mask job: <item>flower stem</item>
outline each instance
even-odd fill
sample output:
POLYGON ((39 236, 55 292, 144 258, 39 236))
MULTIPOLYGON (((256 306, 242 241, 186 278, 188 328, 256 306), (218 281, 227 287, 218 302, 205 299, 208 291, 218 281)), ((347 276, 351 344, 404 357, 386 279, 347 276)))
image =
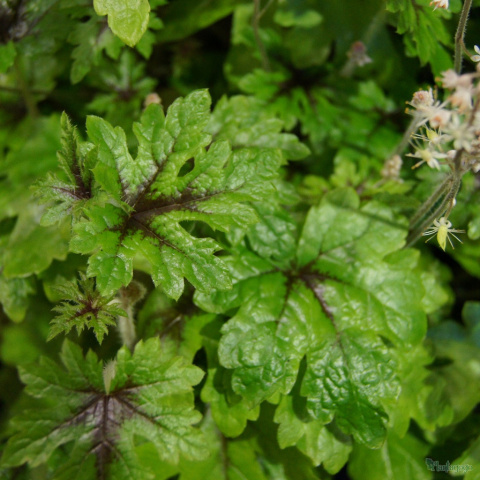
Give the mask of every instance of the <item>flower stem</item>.
POLYGON ((405 249, 415 244, 425 230, 432 224, 434 220, 440 217, 444 212, 448 212, 445 215, 447 218, 454 204, 454 200, 459 190, 461 183, 461 175, 454 173, 448 176, 429 198, 420 208, 412 220, 405 249), (434 205, 443 194, 445 195, 442 201, 435 208, 434 205), (424 215, 431 210, 431 213, 426 216, 424 215), (425 219, 419 223, 422 218, 425 219))
POLYGON ((390 157, 392 157, 395 155, 401 155, 407 146, 412 135, 417 131, 418 127, 418 119, 414 117, 411 121, 401 140, 390 157))
POLYGON ((460 74, 462 66, 463 51, 464 45, 464 38, 466 30, 466 26, 469 13, 472 4, 472 0, 465 0, 463 6, 460 17, 455 37, 455 47, 454 68, 456 73, 460 74))
POLYGON ((447 176, 444 180, 430 196, 420 207, 412 218, 410 222, 410 230, 412 230, 421 220, 433 207, 438 201, 441 196, 447 194, 453 184, 453 173, 452 175, 447 176))

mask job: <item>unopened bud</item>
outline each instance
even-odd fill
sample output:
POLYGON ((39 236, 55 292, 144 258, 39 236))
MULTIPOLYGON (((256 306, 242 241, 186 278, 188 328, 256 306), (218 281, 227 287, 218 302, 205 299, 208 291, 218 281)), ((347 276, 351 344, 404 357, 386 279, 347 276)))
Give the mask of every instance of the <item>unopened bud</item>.
POLYGON ((144 102, 144 108, 148 107, 151 104, 157 104, 161 105, 162 103, 162 101, 160 97, 157 93, 153 92, 149 94, 148 94, 145 99, 144 102))

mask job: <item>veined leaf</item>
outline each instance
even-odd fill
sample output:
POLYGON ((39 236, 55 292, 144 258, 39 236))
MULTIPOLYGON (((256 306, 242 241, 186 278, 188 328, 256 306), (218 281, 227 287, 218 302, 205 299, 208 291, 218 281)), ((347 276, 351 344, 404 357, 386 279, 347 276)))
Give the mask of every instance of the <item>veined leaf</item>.
POLYGON ((111 203, 98 203, 84 208, 85 219, 75 224, 70 249, 78 253, 93 253, 89 262, 88 276, 97 276, 97 284, 102 294, 109 295, 132 279, 132 257, 139 251, 151 264, 153 281, 173 298, 178 298, 182 292, 184 276, 197 289, 204 291, 214 287, 229 287, 230 279, 221 259, 214 255, 221 247, 211 238, 196 238, 183 227, 181 222, 202 221, 215 230, 228 231, 231 226, 244 228, 258 220, 255 211, 247 202, 265 199, 274 191, 273 181, 283 160, 279 149, 243 148, 232 151, 227 141, 211 142, 211 137, 205 130, 210 117, 210 95, 205 91, 195 91, 184 99, 179 99, 170 107, 165 117, 159 105, 150 105, 144 112, 141 122, 134 125, 134 131, 139 143, 137 156, 134 160, 128 149, 124 131, 97 117, 90 117, 87 122, 88 135, 97 148, 97 164, 93 170, 97 182, 113 199, 111 203))
POLYGON ((57 448, 67 446, 70 452, 56 468, 55 479, 80 478, 150 479, 152 473, 142 467, 135 453, 135 445, 151 441, 161 459, 174 464, 179 462, 180 456, 191 459, 201 458, 204 453, 202 433, 190 426, 200 420, 200 413, 194 410, 192 386, 198 383, 204 375, 199 368, 187 364, 182 357, 164 357, 158 339, 152 339, 144 343, 137 344, 133 356, 125 346, 117 354, 114 378, 110 373, 108 388, 102 370, 102 364, 91 351, 84 359, 79 347, 65 340, 61 356, 63 368, 44 357, 39 364, 21 370, 21 379, 26 385, 27 394, 39 400, 37 404, 14 419, 13 426, 17 433, 8 442, 1 461, 3 466, 16 466, 27 462, 33 467, 46 462, 57 448))
POLYGON ((308 415, 326 425, 334 419, 343 432, 353 435, 356 441, 371 447, 379 447, 385 438, 388 410, 399 396, 401 380, 397 375, 402 357, 397 352, 421 342, 425 334, 426 324, 421 304, 424 293, 420 272, 415 271, 418 255, 412 250, 396 251, 403 246, 405 229, 394 221, 388 209, 374 202, 361 207, 354 191, 346 189, 327 195, 321 205, 310 210, 295 255, 283 270, 272 262, 244 250, 226 259, 235 281, 232 290, 208 295, 196 292, 196 302, 205 310, 218 313, 237 312, 223 327, 219 348, 220 365, 232 371, 232 388, 252 407, 278 394, 288 394, 296 382, 302 358, 307 360, 301 383, 300 395, 305 398, 308 415))

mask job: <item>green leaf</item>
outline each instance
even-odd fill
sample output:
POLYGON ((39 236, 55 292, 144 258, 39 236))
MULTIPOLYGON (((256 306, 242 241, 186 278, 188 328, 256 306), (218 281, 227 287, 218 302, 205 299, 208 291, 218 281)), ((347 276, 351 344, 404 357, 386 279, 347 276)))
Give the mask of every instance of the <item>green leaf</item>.
POLYGON ((67 479, 81 472, 81 478, 108 478, 131 479, 133 474, 138 479, 151 478, 152 473, 141 466, 135 451, 135 446, 145 442, 153 444, 160 458, 173 464, 178 464, 180 457, 199 460, 204 454, 203 437, 199 431, 190 426, 200 420, 200 414, 194 410, 192 386, 198 383, 204 375, 199 368, 187 364, 181 357, 164 357, 158 339, 137 343, 133 356, 125 346, 117 354, 115 372, 108 395, 105 391, 102 364, 91 351, 84 359, 79 347, 65 340, 61 356, 63 368, 44 357, 39 364, 21 370, 21 376, 28 395, 37 399, 37 403, 14 419, 12 426, 16 432, 5 448, 1 461, 3 466, 16 466, 27 462, 33 467, 47 462, 59 447, 68 445, 70 455, 56 458, 55 478, 67 479))
POLYGON ((113 299, 112 297, 102 297, 95 288, 94 280, 86 278, 83 274, 80 274, 80 278, 78 282, 68 282, 61 286, 57 287, 58 293, 62 296, 63 302, 52 309, 57 313, 57 317, 52 321, 49 336, 47 340, 50 340, 62 332, 69 333, 71 329, 75 327, 79 335, 85 328, 92 328, 99 343, 102 343, 104 335, 108 333, 108 326, 116 325, 116 317, 127 315, 119 306, 111 303, 113 299))
POLYGON ((0 302, 5 312, 10 319, 15 322, 19 322, 23 320, 28 306, 28 297, 36 291, 35 283, 32 277, 22 278, 5 278, 3 274, 0 277, 0 302))
POLYGON ((102 57, 102 53, 104 50, 114 59, 118 58, 122 44, 120 40, 112 34, 109 29, 104 28, 103 21, 96 16, 92 16, 87 22, 76 23, 74 29, 70 34, 68 38, 69 42, 75 45, 72 55, 73 61, 70 74, 70 79, 73 84, 80 82, 91 69, 93 65, 98 65, 102 57))
POLYGON ((221 478, 241 479, 246 478, 250 480, 267 480, 268 477, 263 473, 262 469, 257 460, 257 453, 254 440, 230 440, 222 436, 221 432, 217 430, 216 425, 212 417, 207 415, 202 425, 202 429, 205 433, 207 444, 209 448, 209 456, 204 460, 200 462, 182 462, 180 469, 180 480, 196 480, 200 478, 204 480, 217 480, 221 478))
POLYGON ((162 19, 166 27, 157 34, 157 42, 164 43, 182 39, 192 35, 199 30, 204 29, 225 17, 229 16, 237 5, 241 4, 243 0, 211 0, 204 3, 200 3, 196 0, 176 0, 170 3, 165 10, 162 19))
POLYGON ((377 450, 368 449, 362 446, 355 446, 348 468, 349 474, 353 480, 361 480, 365 479, 378 480, 382 480, 386 478, 393 480, 401 480, 405 479, 420 480, 430 480, 432 476, 427 467, 426 460, 429 449, 429 445, 413 436, 409 434, 402 438, 397 437, 395 434, 391 433, 383 445, 377 450))
POLYGON ((300 397, 290 395, 283 397, 275 413, 275 421, 279 423, 278 440, 280 447, 284 448, 296 445, 299 450, 312 459, 315 465, 322 465, 331 474, 338 473, 347 461, 352 448, 350 438, 342 434, 334 424, 326 426, 321 422, 305 414, 304 407, 305 401, 300 397))
POLYGON ((0 45, 0 73, 5 73, 13 64, 17 53, 13 41, 11 41, 3 45, 0 45))
POLYGON ((126 44, 131 47, 135 46, 140 40, 147 29, 149 19, 150 5, 148 0, 94 0, 94 7, 97 14, 101 16, 108 15, 108 23, 113 33, 119 37, 126 44))
POLYGON ((21 277, 26 277, 33 273, 37 274, 47 269, 54 259, 65 260, 68 252, 68 247, 67 240, 69 235, 68 226, 65 222, 59 226, 55 227, 42 227, 37 223, 43 210, 35 206, 31 206, 18 220, 6 246, 3 261, 3 273, 6 278, 21 277))
POLYGON ((471 443, 471 444, 463 454, 452 463, 450 472, 449 473, 454 476, 459 476, 464 474, 464 480, 478 480, 480 473, 480 466, 479 462, 480 454, 480 436, 471 443))
POLYGON ((41 355, 56 354, 57 346, 54 342, 47 344, 46 340, 48 333, 48 326, 51 319, 51 304, 42 298, 42 296, 37 295, 32 298, 31 304, 24 315, 21 323, 11 323, 2 327, 2 341, 0 345, 0 357, 3 363, 15 367, 27 365, 38 360, 41 355))
POLYGON ((328 424, 335 414, 336 422, 343 431, 352 434, 358 442, 373 447, 378 447, 383 443, 387 416, 381 406, 377 405, 378 399, 393 399, 399 394, 398 381, 395 377, 395 364, 389 356, 389 351, 380 341, 355 329, 343 331, 343 338, 338 345, 334 337, 310 355, 301 393, 308 398, 307 407, 312 416, 328 424))
POLYGON ((210 405, 211 413, 217 427, 223 434, 229 437, 235 437, 240 435, 244 431, 248 420, 254 421, 258 418, 260 411, 259 407, 250 408, 246 403, 241 401, 241 397, 235 394, 231 389, 229 372, 219 364, 218 357, 218 341, 220 337, 221 322, 217 321, 209 325, 208 329, 204 328, 204 337, 203 341, 207 355, 208 361, 208 367, 207 378, 201 396, 202 400, 210 405))
POLYGON ((443 16, 448 18, 451 16, 451 12, 439 9, 435 11, 427 2, 419 2, 413 3, 409 0, 392 0, 387 3, 387 10, 396 13, 395 24, 397 28, 397 33, 404 34, 403 38, 406 46, 407 55, 412 56, 418 56, 422 64, 430 62, 435 73, 440 74, 443 70, 437 67, 440 61, 444 69, 451 68, 452 63, 451 58, 445 66, 445 58, 442 54, 443 50, 442 45, 450 46, 452 42, 451 36, 441 18, 443 16))
POLYGON ((436 358, 441 358, 447 361, 431 368, 431 373, 427 381, 436 387, 425 401, 425 407, 430 416, 439 423, 442 419, 444 423, 456 423, 465 419, 480 401, 480 378, 478 374, 478 367, 480 363, 480 337, 479 333, 480 309, 478 302, 467 302, 462 312, 466 329, 454 321, 445 321, 430 329, 428 337, 430 345, 436 358))
POLYGON ((380 447, 385 436, 388 415, 400 393, 401 351, 421 343, 426 331, 425 317, 421 303, 424 296, 423 280, 417 267, 418 255, 413 250, 398 251, 404 244, 405 228, 393 220, 392 212, 374 201, 360 208, 358 196, 351 190, 340 190, 326 196, 320 206, 312 208, 307 217, 297 251, 289 253, 294 258, 286 258, 284 270, 278 268, 270 261, 243 250, 226 259, 235 281, 231 291, 206 294, 196 293, 196 303, 205 310, 230 315, 230 319, 223 327, 218 352, 221 366, 231 370, 233 391, 242 396, 251 407, 278 394, 288 394, 296 382, 302 358, 307 358, 300 394, 306 398, 307 413, 322 424, 328 424, 334 419, 342 431, 353 436, 355 440, 370 447, 380 447))
POLYGON ((242 148, 232 151, 227 141, 211 142, 211 136, 204 132, 210 117, 210 96, 202 89, 174 102, 165 117, 159 105, 150 105, 144 112, 141 122, 134 125, 134 131, 139 143, 137 156, 135 161, 128 150, 124 130, 112 126, 100 118, 90 117, 87 123, 88 135, 97 147, 97 164, 93 170, 96 180, 116 201, 105 205, 93 205, 84 209, 86 219, 75 224, 70 249, 78 253, 93 253, 89 261, 88 276, 97 276, 97 286, 103 294, 110 295, 132 279, 132 258, 137 251, 151 263, 153 280, 171 297, 177 299, 183 290, 184 276, 198 290, 208 290, 214 286, 228 288, 230 280, 222 260, 213 254, 221 248, 212 238, 197 238, 184 228, 182 221, 204 222, 213 229, 227 232, 231 227, 244 228, 258 220, 255 211, 247 202, 265 199, 275 190, 272 183, 283 161, 279 149, 242 148))
POLYGON ((286 159, 297 160, 304 158, 309 153, 309 149, 299 141, 295 135, 281 132, 283 128, 283 121, 275 116, 265 108, 266 104, 257 98, 244 96, 236 96, 229 99, 223 97, 217 104, 212 114, 207 130, 218 139, 228 139, 234 148, 250 146, 281 148, 286 159))
POLYGON ((30 217, 31 193, 28 187, 40 178, 56 167, 55 153, 60 147, 59 116, 55 114, 48 117, 42 117, 34 121, 27 118, 8 134, 8 140, 5 145, 8 153, 0 163, 0 186, 2 193, 0 197, 0 218, 19 216, 25 215, 30 217))
POLYGON ((276 429, 272 419, 272 409, 267 407, 262 410, 262 414, 257 422, 250 422, 244 435, 236 439, 227 438, 219 432, 211 416, 207 413, 201 427, 205 433, 209 450, 209 456, 204 461, 198 462, 185 461, 180 464, 180 480, 195 480, 199 479, 210 480, 226 479, 237 480, 296 480, 300 478, 304 480, 313 480, 319 478, 310 460, 295 448, 280 449, 276 441, 276 429))

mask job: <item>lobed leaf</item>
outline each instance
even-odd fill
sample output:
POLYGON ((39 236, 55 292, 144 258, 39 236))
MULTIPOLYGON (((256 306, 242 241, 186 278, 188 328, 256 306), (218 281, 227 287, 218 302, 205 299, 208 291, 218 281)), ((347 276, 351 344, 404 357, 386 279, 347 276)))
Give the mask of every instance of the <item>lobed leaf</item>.
POLYGON ((137 343, 133 356, 125 346, 117 354, 115 375, 106 394, 101 363, 91 351, 84 358, 79 347, 65 340, 61 356, 63 367, 43 357, 40 364, 21 369, 21 379, 26 385, 27 394, 37 399, 37 403, 14 419, 12 425, 16 432, 5 448, 1 462, 2 466, 16 466, 28 462, 32 467, 45 463, 61 445, 69 449, 69 455, 57 458, 55 478, 69 478, 73 475, 88 478, 151 478, 152 473, 141 465, 135 452, 135 446, 150 441, 161 459, 177 465, 181 456, 190 459, 200 459, 204 452, 202 433, 190 426, 200 420, 200 414, 194 410, 192 387, 200 381, 203 375, 200 369, 188 364, 180 357, 167 357, 163 355, 158 339, 137 343))
POLYGON ((230 279, 221 259, 215 255, 221 246, 211 238, 197 238, 184 228, 184 222, 203 222, 215 230, 226 231, 233 227, 244 228, 258 220, 255 211, 247 202, 265 199, 275 189, 272 183, 283 160, 279 150, 252 147, 232 150, 227 141, 211 142, 211 137, 205 130, 210 117, 210 95, 202 89, 174 102, 165 116, 158 105, 152 104, 145 110, 140 123, 135 124, 134 132, 138 140, 138 151, 135 159, 130 155, 124 131, 97 117, 90 117, 87 122, 87 131, 96 148, 97 163, 93 170, 96 182, 112 197, 111 203, 96 203, 84 208, 84 219, 75 224, 70 249, 76 253, 92 254, 89 261, 88 276, 97 276, 97 286, 103 294, 110 295, 131 280, 134 253, 139 252, 151 263, 153 280, 171 297, 177 299, 183 290, 185 277, 196 288, 204 291, 214 287, 229 288, 230 279))
POLYGON ((280 268, 273 262, 241 249, 227 260, 234 282, 231 292, 196 293, 196 304, 208 311, 227 314, 232 318, 223 326, 218 351, 220 364, 231 371, 231 384, 234 392, 243 397, 245 402, 252 407, 267 399, 278 398, 278 394, 288 395, 297 381, 302 360, 306 361, 299 394, 305 399, 308 415, 322 426, 334 421, 344 433, 352 435, 357 442, 372 447, 380 446, 385 438, 388 413, 401 392, 401 351, 422 342, 426 328, 422 304, 424 293, 421 275, 415 270, 418 256, 414 251, 397 251, 404 244, 405 228, 395 222, 389 209, 373 202, 360 208, 358 197, 352 190, 340 190, 327 195, 318 207, 312 207, 307 217, 297 250, 280 268))

